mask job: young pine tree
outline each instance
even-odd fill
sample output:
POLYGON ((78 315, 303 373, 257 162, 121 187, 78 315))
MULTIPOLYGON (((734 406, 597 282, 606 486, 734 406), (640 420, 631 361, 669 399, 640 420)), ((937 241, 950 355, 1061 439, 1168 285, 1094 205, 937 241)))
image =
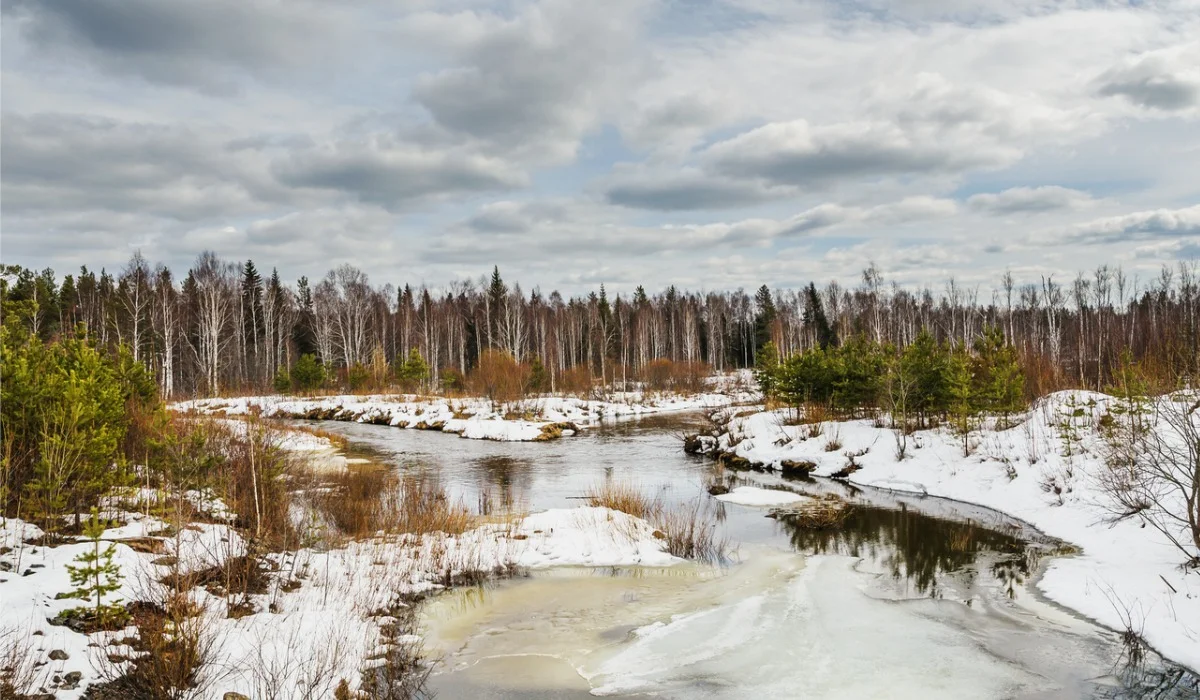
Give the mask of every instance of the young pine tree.
POLYGON ((94 507, 82 532, 93 547, 74 558, 78 565, 66 565, 74 590, 63 597, 94 601, 91 611, 95 625, 102 627, 121 620, 124 615, 124 608, 114 603, 105 604, 104 597, 120 590, 123 576, 118 565, 113 560, 116 545, 110 544, 102 549, 100 539, 105 529, 104 524, 94 507))
POLYGON ((300 356, 291 371, 291 383, 297 389, 303 391, 318 389, 325 381, 325 373, 324 368, 317 360, 315 355, 306 353, 300 356))
POLYGON ((540 357, 536 355, 532 359, 530 366, 529 379, 528 383, 530 392, 537 393, 542 393, 548 391, 550 387, 550 376, 540 357))
POLYGON ((949 402, 949 412, 955 429, 961 437, 964 457, 971 454, 970 436, 976 421, 976 399, 972 366, 972 359, 964 348, 958 347, 950 354, 947 363, 945 373, 949 402))
POLYGON ((405 361, 396 363, 396 372, 397 378, 406 391, 412 391, 423 387, 430 376, 430 367, 417 348, 411 347, 405 361))
POLYGON ((755 359, 754 376, 765 399, 771 399, 776 398, 778 392, 779 372, 780 362, 778 349, 773 342, 768 341, 759 348, 755 359))

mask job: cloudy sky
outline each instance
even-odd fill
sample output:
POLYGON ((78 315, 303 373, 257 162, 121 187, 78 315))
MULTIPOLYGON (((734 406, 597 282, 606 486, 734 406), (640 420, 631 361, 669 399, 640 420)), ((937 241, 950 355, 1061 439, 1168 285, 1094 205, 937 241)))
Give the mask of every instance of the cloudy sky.
POLYGON ((1149 280, 1163 263, 1200 258, 1200 1, 1103 2, 880 0, 817 2, 778 0, 546 0, 537 2, 226 0, 2 0, 2 260, 70 273, 80 265, 119 269, 134 251, 182 270, 205 248, 295 277, 349 261, 377 282, 443 283, 500 267, 507 278, 570 292, 599 285, 721 289, 836 279, 852 284, 871 259, 894 281, 940 286, 948 276, 989 288, 1006 268, 1023 282, 1109 263, 1149 280))

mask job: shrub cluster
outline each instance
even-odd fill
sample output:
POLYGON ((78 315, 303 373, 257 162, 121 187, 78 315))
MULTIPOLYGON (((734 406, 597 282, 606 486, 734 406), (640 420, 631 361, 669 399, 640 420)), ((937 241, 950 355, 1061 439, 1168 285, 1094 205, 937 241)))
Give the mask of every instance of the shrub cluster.
POLYGON ((154 381, 146 369, 124 349, 115 355, 101 352, 80 325, 73 335, 45 343, 8 313, 0 333, 0 440, 3 469, 0 480, 0 504, 11 511, 31 508, 51 525, 57 525, 59 515, 84 511, 103 493, 126 480, 126 456, 140 456, 146 449, 145 440, 161 410, 154 381))

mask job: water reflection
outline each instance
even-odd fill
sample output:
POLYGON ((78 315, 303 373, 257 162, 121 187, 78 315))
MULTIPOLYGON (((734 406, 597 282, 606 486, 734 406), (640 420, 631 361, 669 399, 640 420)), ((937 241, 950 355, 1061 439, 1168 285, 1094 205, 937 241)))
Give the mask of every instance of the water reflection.
POLYGON ((489 455, 468 461, 469 468, 475 473, 477 479, 481 513, 488 514, 495 508, 505 511, 510 511, 522 501, 531 488, 532 480, 533 461, 526 458, 516 458, 504 455, 489 455))
POLYGON ((1032 548, 1022 539, 968 522, 951 521, 926 515, 902 505, 900 509, 890 509, 857 502, 839 528, 830 529, 811 529, 803 526, 796 515, 782 512, 775 516, 785 527, 793 547, 799 551, 811 554, 840 554, 866 559, 887 570, 895 580, 908 580, 920 593, 938 597, 940 574, 959 573, 973 578, 977 558, 981 552, 994 552, 1009 555, 994 564, 993 574, 1003 581, 1009 596, 1015 596, 1020 585, 1032 569, 1026 552, 1032 548))

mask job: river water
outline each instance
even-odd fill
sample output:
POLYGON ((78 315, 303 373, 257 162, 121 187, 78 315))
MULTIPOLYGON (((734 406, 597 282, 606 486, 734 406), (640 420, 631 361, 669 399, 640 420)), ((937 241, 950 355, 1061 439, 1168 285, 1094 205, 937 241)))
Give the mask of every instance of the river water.
POLYGON ((1126 667, 1120 636, 1040 598, 1033 585, 1046 558, 1061 554, 1060 546, 1024 524, 993 511, 946 500, 858 488, 827 480, 788 481, 768 474, 717 475, 708 459, 684 455, 678 436, 691 427, 687 416, 673 415, 623 422, 550 443, 503 443, 460 439, 454 435, 351 423, 322 423, 322 427, 350 438, 350 451, 438 480, 452 494, 471 504, 505 504, 531 510, 579 506, 588 488, 608 478, 634 483, 671 505, 700 503, 711 510, 731 550, 723 564, 690 563, 669 568, 561 568, 437 596, 424 606, 423 631, 429 651, 441 660, 430 687, 441 698, 582 698, 596 695, 675 698, 1192 698, 1200 696, 1196 677, 1153 656, 1135 670, 1126 667), (855 505, 840 529, 813 531, 767 515, 768 509, 720 503, 706 493, 714 478, 790 490, 813 495, 834 492, 855 505))

